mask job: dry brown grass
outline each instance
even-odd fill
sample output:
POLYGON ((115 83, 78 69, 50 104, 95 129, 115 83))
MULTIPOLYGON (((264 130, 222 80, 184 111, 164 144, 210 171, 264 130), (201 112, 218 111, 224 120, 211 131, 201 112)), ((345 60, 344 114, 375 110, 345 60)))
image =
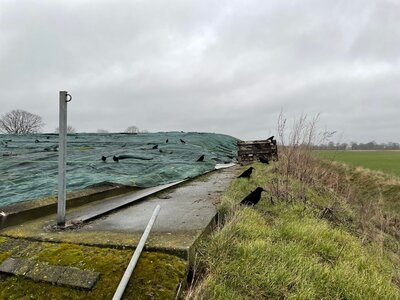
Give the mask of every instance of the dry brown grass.
POLYGON ((396 253, 400 253, 400 204, 398 200, 400 195, 400 179, 378 171, 373 171, 362 168, 353 168, 343 164, 328 160, 323 160, 313 154, 312 145, 325 142, 332 136, 333 132, 323 131, 318 131, 318 116, 311 118, 303 116, 293 122, 292 128, 288 128, 286 120, 281 113, 278 123, 278 133, 280 140, 279 158, 280 162, 273 171, 285 176, 279 181, 269 182, 269 188, 277 198, 285 199, 290 202, 293 198, 307 201, 307 191, 310 187, 319 192, 322 197, 326 191, 337 196, 327 207, 321 207, 321 211, 328 211, 333 215, 342 213, 338 209, 342 206, 350 205, 355 214, 361 238, 364 242, 376 241, 396 253), (298 180, 298 189, 290 189, 292 179, 298 180))

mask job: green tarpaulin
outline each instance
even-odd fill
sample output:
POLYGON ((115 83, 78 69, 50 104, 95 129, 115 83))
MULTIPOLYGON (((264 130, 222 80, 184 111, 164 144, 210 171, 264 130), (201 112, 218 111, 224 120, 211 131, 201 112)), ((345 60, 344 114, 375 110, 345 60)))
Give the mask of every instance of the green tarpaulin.
MULTIPOLYGON (((78 190, 91 185, 105 181, 140 187, 149 187, 193 177, 214 169, 216 163, 228 163, 234 161, 237 155, 237 139, 230 136, 219 134, 205 133, 162 132, 164 133, 130 134, 72 134, 67 137, 67 191, 78 190), (112 156, 129 157, 118 162, 113 161, 112 156), (195 161, 204 154, 204 162, 195 161), (102 155, 108 157, 104 163, 101 159, 102 155)), ((58 154, 57 150, 58 142, 58 134, 28 134, 26 135, 0 135, 0 207, 18 202, 57 194, 58 154)))

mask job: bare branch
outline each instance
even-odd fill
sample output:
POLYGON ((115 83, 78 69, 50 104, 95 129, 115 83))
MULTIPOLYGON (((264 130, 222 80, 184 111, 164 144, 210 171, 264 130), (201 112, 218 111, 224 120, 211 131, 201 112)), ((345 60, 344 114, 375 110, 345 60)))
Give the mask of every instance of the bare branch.
POLYGON ((0 132, 11 134, 17 134, 36 133, 40 131, 44 125, 41 117, 35 114, 22 110, 16 109, 18 110, 13 110, 8 113, 4 115, 0 119, 0 132))

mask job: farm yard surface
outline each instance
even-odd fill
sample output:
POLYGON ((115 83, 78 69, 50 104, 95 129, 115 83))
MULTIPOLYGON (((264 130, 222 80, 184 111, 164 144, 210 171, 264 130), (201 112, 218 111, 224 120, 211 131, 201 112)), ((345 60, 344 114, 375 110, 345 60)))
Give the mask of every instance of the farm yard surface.
MULTIPOLYGON (((135 201, 132 205, 116 211, 89 222, 82 223, 75 228, 60 230, 54 229, 55 215, 45 216, 19 225, 8 227, 0 231, 0 271, 1 264, 11 260, 20 261, 28 260, 33 266, 30 271, 20 269, 29 269, 25 265, 14 270, 11 275, 0 273, 0 299, 18 299, 26 297, 32 299, 42 299, 46 297, 50 299, 111 299, 154 208, 158 204, 162 207, 146 245, 146 250, 142 255, 124 294, 125 299, 173 299, 185 283, 190 256, 199 237, 210 229, 215 219, 217 202, 230 183, 237 175, 237 167, 218 170, 185 182, 176 187, 148 197, 143 201, 135 201), (98 279, 90 289, 78 288, 86 280, 71 274, 89 272, 99 274, 98 279)), ((90 203, 67 211, 67 218, 80 216, 116 201, 118 196, 90 203)), ((120 197, 134 195, 142 191, 136 191, 120 197)))
POLYGON ((385 151, 363 150, 348 150, 346 151, 322 150, 320 151, 316 151, 317 154, 327 159, 342 162, 354 167, 361 167, 373 170, 380 171, 400 177, 400 151, 393 151, 389 150, 385 151))

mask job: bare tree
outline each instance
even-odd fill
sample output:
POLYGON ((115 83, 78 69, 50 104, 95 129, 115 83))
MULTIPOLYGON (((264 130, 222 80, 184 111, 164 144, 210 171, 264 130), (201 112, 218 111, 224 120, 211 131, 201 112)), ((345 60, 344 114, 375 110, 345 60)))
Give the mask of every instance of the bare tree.
POLYGON ((31 113, 20 109, 16 109, 11 111, 4 115, 0 119, 0 132, 11 134, 16 134, 35 133, 39 132, 45 124, 40 116, 31 113))
POLYGON ((135 126, 129 126, 125 131, 126 133, 135 134, 139 133, 139 128, 135 126))
MULTIPOLYGON (((73 127, 69 125, 67 127, 67 133, 76 133, 76 129, 73 127)), ((58 126, 55 130, 55 133, 59 133, 59 128, 58 126)))

